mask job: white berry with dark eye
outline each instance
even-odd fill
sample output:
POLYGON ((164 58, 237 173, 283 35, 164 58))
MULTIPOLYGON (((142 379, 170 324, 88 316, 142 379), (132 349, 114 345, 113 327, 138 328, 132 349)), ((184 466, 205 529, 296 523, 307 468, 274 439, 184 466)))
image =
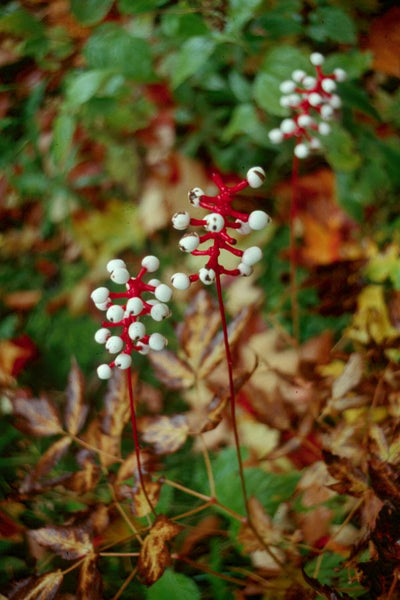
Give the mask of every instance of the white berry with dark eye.
POLYGON ((211 213, 206 215, 205 219, 206 223, 204 226, 207 231, 216 233, 222 231, 225 225, 225 221, 222 215, 218 213, 211 213))
POLYGON ((201 188, 197 187, 195 187, 189 191, 188 196, 189 202, 194 206, 199 206, 200 204, 201 197, 204 196, 204 192, 201 188))
POLYGON ((117 323, 121 321, 124 317, 124 311, 122 307, 118 305, 113 305, 108 308, 108 309, 106 313, 106 316, 108 320, 112 323, 117 323))

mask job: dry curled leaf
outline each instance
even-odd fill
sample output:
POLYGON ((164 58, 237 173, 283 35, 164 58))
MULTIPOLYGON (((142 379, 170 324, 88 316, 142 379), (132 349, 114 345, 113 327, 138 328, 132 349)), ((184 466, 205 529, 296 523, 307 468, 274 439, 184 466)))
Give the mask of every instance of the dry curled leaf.
POLYGON ((18 396, 12 399, 13 413, 17 418, 15 424, 16 427, 26 434, 40 436, 48 436, 58 434, 62 432, 62 427, 60 418, 57 409, 50 399, 44 397, 37 399, 18 396))
POLYGON ((167 518, 165 515, 158 515, 141 548, 138 564, 138 570, 142 580, 147 585, 151 585, 159 579, 171 561, 171 557, 167 542, 178 535, 180 531, 180 526, 167 518))
POLYGON ((78 454, 77 461, 81 469, 73 473, 73 474, 65 485, 70 489, 76 491, 80 494, 83 494, 95 487, 99 480, 101 475, 101 468, 96 464, 94 455, 92 452, 85 450, 81 450, 78 454))
POLYGON ((94 554, 86 557, 81 566, 79 575, 76 598, 78 600, 103 600, 103 595, 102 590, 103 588, 101 575, 97 567, 98 557, 94 554))
POLYGON ((145 481, 145 485, 147 497, 146 496, 141 485, 136 486, 132 496, 133 504, 133 511, 136 517, 144 517, 153 511, 147 499, 148 498, 152 506, 155 507, 157 504, 161 490, 161 483, 158 481, 149 481, 145 481))
POLYGON ((170 389, 178 390, 183 389, 187 389, 193 386, 195 382, 195 374, 190 366, 172 352, 164 349, 163 351, 151 354, 149 358, 154 368, 158 378, 170 389))
POLYGON ((74 560, 85 556, 93 551, 93 546, 88 533, 81 528, 75 527, 50 526, 30 531, 29 536, 38 544, 52 550, 58 555, 67 560, 74 560))
POLYGON ((174 452, 180 448, 186 441, 189 431, 189 427, 186 416, 182 414, 178 414, 170 416, 144 417, 139 421, 139 429, 142 433, 143 440, 153 445, 155 452, 159 454, 169 454, 174 452))
POLYGON ((362 496, 368 488, 367 478, 360 468, 353 465, 350 459, 343 457, 336 456, 328 451, 323 451, 323 456, 329 472, 331 476, 338 480, 338 483, 333 483, 328 487, 341 494, 349 494, 358 497, 362 496))
POLYGON ((307 575, 304 570, 302 570, 303 576, 307 584, 308 584, 316 591, 321 595, 328 600, 352 600, 351 596, 346 593, 341 593, 335 590, 330 586, 321 584, 318 580, 314 578, 307 575))
POLYGON ((77 364, 76 360, 73 360, 68 379, 67 394, 67 401, 65 411, 65 422, 68 430, 72 435, 76 435, 80 430, 86 418, 88 410, 88 406, 84 404, 84 382, 83 375, 77 364))
POLYGON ((41 457, 35 468, 27 474, 19 489, 21 493, 28 493, 32 491, 40 491, 48 487, 56 484, 59 480, 42 480, 66 453, 72 441, 69 437, 62 437, 49 447, 41 457))
POLYGON ((8 596, 8 600, 51 600, 55 597, 63 579, 63 575, 60 569, 45 574, 38 577, 31 577, 25 580, 16 583, 8 596))

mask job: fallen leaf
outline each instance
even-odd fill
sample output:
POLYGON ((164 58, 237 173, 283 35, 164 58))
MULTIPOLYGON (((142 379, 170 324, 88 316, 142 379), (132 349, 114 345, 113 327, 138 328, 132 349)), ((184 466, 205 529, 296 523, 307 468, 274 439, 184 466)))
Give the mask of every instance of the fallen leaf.
POLYGON ((76 591, 76 600, 103 600, 103 592, 102 577, 97 565, 98 561, 98 557, 94 554, 86 557, 80 568, 77 588, 76 591))
POLYGON ((43 436, 48 436, 62 433, 62 427, 60 418, 57 410, 54 404, 50 399, 44 397, 37 399, 17 396, 11 399, 13 409, 13 413, 16 418, 15 426, 23 432, 30 435, 43 436))
POLYGON ((28 311, 37 305, 41 298, 42 294, 41 290, 19 290, 19 291, 6 294, 4 299, 4 303, 11 309, 15 311, 28 311))
POLYGON ((367 478, 360 468, 354 465, 348 458, 336 456, 327 450, 323 450, 323 456, 329 472, 331 476, 338 480, 338 483, 329 484, 329 487, 340 494, 347 494, 360 497, 365 493, 368 488, 367 478))
POLYGON ((75 560, 93 552, 93 547, 87 532, 80 528, 76 527, 49 526, 30 531, 28 535, 37 543, 52 550, 58 555, 67 560, 75 560))
POLYGON ((142 434, 142 439, 146 442, 152 444, 156 453, 161 454, 171 454, 180 448, 185 442, 189 433, 189 428, 186 416, 183 413, 170 416, 161 415, 156 417, 144 417, 139 420, 139 429, 142 434))
POLYGON ((179 525, 169 519, 164 515, 158 515, 150 531, 146 537, 141 548, 138 564, 138 570, 143 583, 149 586, 156 582, 161 576, 171 561, 171 557, 167 542, 178 535, 181 529, 179 525))
POLYGON ((334 398, 340 398, 356 387, 361 381, 363 374, 363 361, 361 355, 357 353, 351 354, 347 363, 346 364, 342 373, 334 382, 332 386, 332 394, 334 398))
POLYGON ((346 331, 346 337, 354 341, 364 344, 374 343, 381 345, 394 340, 400 336, 400 332, 390 323, 387 307, 384 298, 384 294, 383 287, 378 285, 367 285, 361 292, 358 299, 357 311, 350 326, 346 331))
POLYGON ((10 595, 8 596, 8 600, 54 600, 63 579, 63 574, 60 570, 56 570, 37 577, 31 577, 25 580, 15 583, 10 595))
POLYGON ((303 576, 307 584, 312 588, 328 600, 352 600, 351 596, 346 593, 341 593, 337 591, 332 587, 327 585, 322 584, 316 579, 307 575, 305 571, 302 569, 303 576))

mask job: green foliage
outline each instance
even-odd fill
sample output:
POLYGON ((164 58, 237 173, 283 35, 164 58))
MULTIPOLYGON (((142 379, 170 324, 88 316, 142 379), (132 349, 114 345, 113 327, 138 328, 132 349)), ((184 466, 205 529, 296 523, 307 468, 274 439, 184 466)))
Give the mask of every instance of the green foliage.
POLYGON ((199 589, 194 581, 183 574, 177 573, 169 569, 167 569, 159 580, 148 589, 147 596, 148 600, 169 600, 173 596, 185 600, 199 600, 201 597, 199 589))

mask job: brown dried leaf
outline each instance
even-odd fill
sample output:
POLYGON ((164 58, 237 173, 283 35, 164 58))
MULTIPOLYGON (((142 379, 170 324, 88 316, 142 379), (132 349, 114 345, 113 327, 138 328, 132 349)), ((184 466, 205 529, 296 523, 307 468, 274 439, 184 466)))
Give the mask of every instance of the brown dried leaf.
POLYGON ((103 596, 102 589, 103 591, 102 579, 101 575, 97 567, 98 557, 94 554, 86 557, 80 569, 76 596, 76 600, 102 600, 103 596))
POLYGON ((205 290, 201 290, 193 299, 185 313, 183 322, 177 330, 177 335, 180 346, 184 351, 190 364, 195 372, 199 368, 203 358, 205 349, 219 330, 221 325, 220 317, 217 305, 210 295, 205 292, 205 290))
POLYGON ((226 395, 221 398, 217 396, 215 396, 209 406, 205 421, 202 425, 199 433, 203 433, 215 429, 219 425, 223 418, 224 412, 229 400, 229 395, 226 395))
MULTIPOLYGON (((124 371, 115 370, 113 377, 109 381, 107 392, 104 399, 105 410, 104 410, 101 427, 104 433, 111 436, 120 437, 125 426, 128 422, 130 417, 130 412, 129 399, 127 389, 126 375, 124 371)), ((137 379, 136 373, 132 376, 134 376, 133 387, 137 379)))
POLYGON ((72 560, 77 559, 93 552, 93 548, 92 543, 87 532, 80 528, 73 527, 49 526, 34 530, 29 531, 29 536, 37 543, 52 550, 58 555, 67 560, 72 560))
POLYGON ((342 373, 334 382, 332 386, 332 394, 334 398, 341 398, 347 394, 351 390, 355 388, 361 381, 363 374, 363 361, 361 355, 357 353, 351 354, 347 363, 342 373))
POLYGON ((179 551, 180 556, 190 556, 197 544, 205 538, 210 536, 214 536, 220 530, 221 524, 221 520, 215 515, 209 515, 200 520, 200 521, 194 528, 189 530, 179 551))
POLYGON ((178 524, 170 520, 164 515, 158 515, 141 548, 138 564, 138 570, 143 582, 147 585, 151 585, 159 579, 168 565, 170 564, 171 560, 170 552, 166 543, 180 533, 180 528, 178 524))
POLYGON ((40 491, 46 488, 51 482, 42 481, 42 478, 51 471, 51 470, 65 454, 71 443, 71 438, 67 437, 62 437, 49 447, 40 459, 33 471, 29 472, 19 488, 20 492, 24 494, 33 491, 40 491))
POLYGON ((65 422, 68 430, 72 435, 76 435, 82 427, 87 415, 88 410, 88 406, 84 404, 84 381, 83 374, 78 365, 75 359, 73 359, 71 369, 69 374, 67 392, 67 400, 65 412, 65 422))
POLYGON ((38 399, 32 398, 27 398, 19 396, 12 399, 13 412, 17 419, 15 426, 24 433, 39 436, 48 436, 58 434, 62 432, 62 426, 58 412, 54 404, 48 398, 44 397, 38 399))
POLYGON ((61 570, 56 570, 37 577, 30 577, 29 579, 16 583, 10 596, 8 596, 9 600, 51 600, 55 597, 63 579, 63 575, 61 570))
POLYGON ((330 586, 321 584, 318 580, 311 577, 306 574, 304 570, 302 570, 303 576, 305 580, 311 587, 313 589, 323 596, 329 600, 352 600, 351 596, 346 593, 340 593, 335 590, 330 586))
POLYGON ((189 427, 186 416, 183 413, 170 416, 144 417, 139 421, 139 429, 142 433, 142 439, 148 443, 153 444, 156 453, 161 454, 169 454, 174 452, 180 448, 186 441, 189 431, 189 427))
MULTIPOLYGON (((144 493, 141 485, 138 485, 135 490, 133 494, 133 507, 135 516, 140 517, 144 517, 151 512, 151 508, 144 493)), ((161 483, 158 481, 152 481, 148 480, 150 481, 145 481, 146 492, 149 499, 154 508, 157 504, 161 490, 161 483)))
POLYGON ((388 500, 399 509, 400 507, 400 475, 398 467, 395 467, 387 462, 380 460, 376 457, 372 457, 369 462, 369 473, 372 487, 379 498, 384 501, 388 500))
POLYGON ((195 374, 189 365, 184 361, 178 357, 172 352, 164 349, 163 351, 150 354, 149 359, 156 372, 158 378, 170 389, 174 389, 178 390, 183 389, 187 389, 193 386, 195 382, 195 374))
POLYGON ((337 456, 323 449, 323 456, 329 472, 331 476, 338 480, 338 483, 331 484, 329 487, 340 494, 349 494, 360 498, 368 488, 367 479, 361 469, 353 465, 351 460, 347 458, 337 456))
POLYGON ((103 467, 107 467, 120 460, 120 446, 121 440, 120 436, 114 436, 103 433, 101 426, 102 415, 99 415, 97 419, 93 420, 85 432, 83 439, 92 446, 99 450, 99 454, 98 454, 100 462, 103 467))
POLYGON ((86 493, 95 487, 101 476, 101 469, 95 462, 93 453, 86 450, 81 450, 78 455, 77 460, 82 469, 73 473, 67 484, 63 484, 70 489, 76 491, 80 494, 86 493))
MULTIPOLYGON (((270 517, 266 512, 260 501, 257 498, 253 497, 249 499, 249 508, 252 519, 253 522, 257 524, 257 531, 265 543, 270 544, 274 544, 280 541, 282 534, 281 530, 276 526, 273 523, 270 517)), ((259 550, 264 550, 264 546, 251 529, 248 524, 242 523, 238 536, 238 542, 243 545, 244 553, 250 553, 259 550)))

